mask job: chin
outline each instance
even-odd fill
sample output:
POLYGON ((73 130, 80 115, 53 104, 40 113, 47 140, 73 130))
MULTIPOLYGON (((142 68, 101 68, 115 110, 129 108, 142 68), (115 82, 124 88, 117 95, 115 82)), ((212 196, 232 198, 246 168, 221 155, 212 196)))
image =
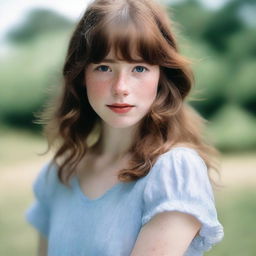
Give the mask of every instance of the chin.
POLYGON ((107 120, 109 121, 105 121, 106 124, 111 127, 116 128, 123 129, 135 126, 136 125, 138 125, 139 121, 123 121, 125 120, 119 121, 111 121, 107 120))

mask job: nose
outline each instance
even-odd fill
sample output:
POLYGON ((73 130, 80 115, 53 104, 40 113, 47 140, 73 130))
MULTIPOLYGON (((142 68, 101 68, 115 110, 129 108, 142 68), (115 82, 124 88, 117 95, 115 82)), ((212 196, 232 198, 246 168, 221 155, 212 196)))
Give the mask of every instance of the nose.
POLYGON ((128 87, 128 83, 126 75, 122 72, 116 74, 114 81, 113 80, 112 91, 114 96, 125 96, 129 95, 128 87))

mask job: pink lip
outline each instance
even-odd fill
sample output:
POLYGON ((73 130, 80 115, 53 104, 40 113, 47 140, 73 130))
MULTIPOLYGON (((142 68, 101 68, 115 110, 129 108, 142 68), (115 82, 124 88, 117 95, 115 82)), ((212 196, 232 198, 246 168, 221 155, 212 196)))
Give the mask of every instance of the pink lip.
POLYGON ((132 107, 134 106, 126 103, 113 103, 115 104, 108 105, 106 106, 117 107, 132 107))
POLYGON ((114 103, 116 104, 108 105, 106 106, 109 107, 113 112, 118 113, 120 114, 129 112, 134 106, 132 105, 126 104, 122 104, 114 103))

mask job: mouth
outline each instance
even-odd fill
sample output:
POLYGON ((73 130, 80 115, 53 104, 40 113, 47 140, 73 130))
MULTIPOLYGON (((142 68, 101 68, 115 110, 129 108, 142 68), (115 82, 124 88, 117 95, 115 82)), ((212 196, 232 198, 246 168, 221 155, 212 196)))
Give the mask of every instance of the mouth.
POLYGON ((121 114, 127 113, 128 112, 134 107, 135 107, 134 105, 126 104, 114 104, 110 105, 107 105, 107 107, 111 108, 109 109, 116 113, 121 114))
POLYGON ((114 103, 116 104, 107 105, 108 107, 115 108, 121 108, 134 107, 134 105, 126 104, 122 104, 114 103))

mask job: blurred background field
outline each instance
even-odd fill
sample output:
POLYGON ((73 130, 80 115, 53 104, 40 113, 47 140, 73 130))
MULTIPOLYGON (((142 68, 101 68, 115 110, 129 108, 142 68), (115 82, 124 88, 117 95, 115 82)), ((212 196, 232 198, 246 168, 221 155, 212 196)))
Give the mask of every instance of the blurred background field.
MULTIPOLYGON (((255 220, 256 210, 256 77, 256 0, 225 0, 218 6, 206 5, 213 1, 185 0, 182 1, 165 1, 170 7, 170 15, 179 25, 175 24, 182 53, 193 60, 192 67, 195 73, 195 88, 189 100, 190 104, 195 107, 208 122, 206 135, 222 153, 222 177, 225 188, 216 192, 216 201, 220 220, 225 229, 225 239, 206 255, 213 256, 256 256, 256 224, 255 220)), ((0 157, 1 164, 0 179, 0 256, 24 255, 29 256, 35 255, 36 241, 36 232, 24 221, 24 212, 33 200, 32 183, 43 163, 52 155, 37 156, 47 148, 41 133, 42 126, 35 124, 34 114, 42 109, 48 97, 48 93, 61 85, 61 66, 64 60, 69 37, 74 27, 74 21, 61 14, 49 9, 32 9, 18 25, 9 29, 4 38, 0 39, 0 157)), ((84 4, 78 3, 82 12, 84 4)))

